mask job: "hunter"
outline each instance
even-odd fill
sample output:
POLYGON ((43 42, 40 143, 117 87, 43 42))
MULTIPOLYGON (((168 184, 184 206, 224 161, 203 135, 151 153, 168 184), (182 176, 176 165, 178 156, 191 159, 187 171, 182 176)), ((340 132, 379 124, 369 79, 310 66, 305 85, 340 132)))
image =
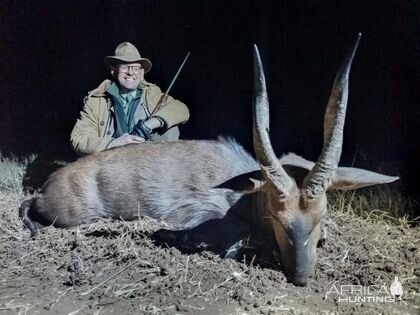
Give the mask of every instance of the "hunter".
POLYGON ((88 93, 84 100, 84 106, 71 134, 71 144, 74 151, 79 155, 85 155, 132 143, 140 144, 146 141, 160 141, 177 140, 180 134, 178 126, 188 121, 189 117, 189 110, 185 104, 162 92, 158 86, 145 80, 144 75, 150 71, 152 64, 150 60, 142 57, 136 47, 128 42, 123 42, 116 47, 115 54, 104 58, 105 66, 110 70, 111 78, 104 81, 95 89, 88 93))

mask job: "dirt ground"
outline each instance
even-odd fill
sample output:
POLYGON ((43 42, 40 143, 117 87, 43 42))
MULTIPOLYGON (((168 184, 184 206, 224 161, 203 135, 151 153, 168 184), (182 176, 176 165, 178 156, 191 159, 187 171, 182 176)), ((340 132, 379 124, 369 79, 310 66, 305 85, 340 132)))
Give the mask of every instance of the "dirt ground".
POLYGON ((69 230, 50 228, 45 229, 38 239, 31 240, 27 229, 23 228, 17 213, 20 198, 12 194, 0 194, 0 315, 5 314, 420 314, 420 260, 419 227, 411 227, 403 220, 386 220, 386 215, 378 216, 374 212, 367 218, 362 218, 351 211, 338 211, 332 205, 324 227, 324 239, 320 242, 318 250, 318 265, 315 277, 306 287, 297 287, 287 282, 276 259, 277 253, 252 240, 244 240, 245 249, 240 260, 224 259, 205 250, 198 253, 186 254, 179 249, 155 241, 153 232, 163 227, 163 223, 145 218, 136 222, 104 221, 69 230), (391 299, 390 286, 396 275, 402 284, 403 291, 402 298, 386 302, 385 297, 391 299))

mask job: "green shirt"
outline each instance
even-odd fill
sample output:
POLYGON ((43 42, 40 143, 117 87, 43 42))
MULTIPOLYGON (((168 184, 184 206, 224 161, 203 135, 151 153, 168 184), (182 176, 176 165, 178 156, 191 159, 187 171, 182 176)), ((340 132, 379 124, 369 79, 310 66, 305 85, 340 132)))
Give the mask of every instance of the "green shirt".
POLYGON ((108 87, 107 92, 112 97, 113 103, 115 109, 116 123, 116 132, 113 136, 119 136, 125 133, 129 133, 137 122, 133 120, 134 114, 138 107, 143 90, 139 87, 131 92, 129 93, 122 93, 118 86, 115 82, 111 82, 113 83, 108 87))

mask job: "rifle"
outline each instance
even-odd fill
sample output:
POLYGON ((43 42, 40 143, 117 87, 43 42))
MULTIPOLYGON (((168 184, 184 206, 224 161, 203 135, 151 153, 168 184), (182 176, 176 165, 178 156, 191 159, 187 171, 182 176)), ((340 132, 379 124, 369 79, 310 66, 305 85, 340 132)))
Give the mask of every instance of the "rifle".
POLYGON ((188 58, 190 54, 190 52, 189 51, 183 61, 174 77, 171 82, 166 92, 162 94, 161 98, 159 99, 158 103, 152 112, 150 116, 153 116, 153 114, 165 106, 168 96, 169 92, 181 71, 188 58))

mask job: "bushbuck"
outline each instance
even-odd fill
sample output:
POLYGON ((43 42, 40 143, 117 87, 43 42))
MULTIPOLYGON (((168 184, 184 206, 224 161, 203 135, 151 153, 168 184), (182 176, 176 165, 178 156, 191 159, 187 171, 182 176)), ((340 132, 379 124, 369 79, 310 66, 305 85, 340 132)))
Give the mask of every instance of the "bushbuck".
POLYGON ((253 224, 262 224, 267 233, 272 233, 280 252, 282 266, 290 281, 297 285, 305 285, 314 272, 316 261, 316 246, 320 236, 320 223, 327 210, 326 190, 331 189, 352 189, 395 181, 399 177, 391 177, 360 169, 338 167, 342 148, 343 132, 348 92, 348 79, 351 64, 360 38, 360 33, 336 77, 326 111, 324 125, 324 145, 316 164, 293 154, 277 158, 270 142, 269 133, 269 106, 263 68, 258 49, 254 46, 253 138, 256 160, 233 140, 221 138, 215 141, 198 140, 148 143, 117 148, 86 156, 58 170, 49 177, 38 195, 23 202, 20 208, 20 216, 34 237, 40 228, 51 225, 58 227, 69 227, 107 217, 131 220, 144 215, 163 220, 175 230, 188 230, 210 220, 221 218, 241 200, 248 200, 240 203, 253 218, 253 224))

